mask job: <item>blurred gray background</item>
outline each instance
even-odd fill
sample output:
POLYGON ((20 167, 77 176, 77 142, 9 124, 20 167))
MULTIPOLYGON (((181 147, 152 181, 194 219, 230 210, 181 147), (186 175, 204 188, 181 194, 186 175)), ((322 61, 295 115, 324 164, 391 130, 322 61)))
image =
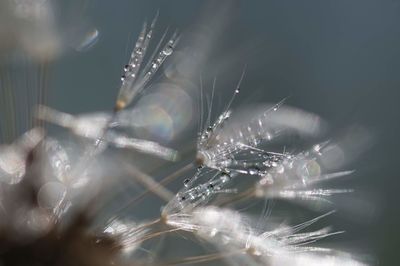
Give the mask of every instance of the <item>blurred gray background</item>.
MULTIPOLYGON (((126 64, 132 45, 145 19, 150 19, 160 10, 158 25, 161 31, 167 26, 181 30, 185 44, 185 35, 190 36, 196 29, 203 29, 203 36, 186 37, 186 43, 193 42, 203 48, 210 45, 198 55, 193 55, 193 60, 199 60, 197 68, 195 68, 194 80, 203 75, 206 80, 215 75, 218 79, 219 100, 225 102, 231 97, 232 90, 245 64, 248 66, 241 93, 234 105, 250 104, 255 102, 276 102, 289 95, 289 104, 320 115, 330 123, 333 135, 348 127, 356 125, 365 129, 371 137, 367 148, 348 166, 357 171, 346 184, 352 185, 356 190, 365 192, 369 204, 359 205, 368 208, 361 213, 368 213, 360 219, 341 219, 340 228, 349 232, 343 237, 344 246, 372 255, 379 265, 398 265, 398 248, 400 243, 399 214, 400 184, 398 171, 399 150, 400 108, 398 102, 400 95, 400 2, 395 0, 260 0, 260 1, 187 1, 187 0, 87 0, 81 9, 87 22, 98 29, 99 35, 96 45, 84 52, 68 51, 66 55, 51 65, 49 105, 70 113, 90 112, 112 108, 123 67, 126 64)), ((57 9, 66 21, 73 21, 76 14, 67 10, 62 5, 57 9)), ((187 139, 195 138, 195 129, 183 132, 187 139)))

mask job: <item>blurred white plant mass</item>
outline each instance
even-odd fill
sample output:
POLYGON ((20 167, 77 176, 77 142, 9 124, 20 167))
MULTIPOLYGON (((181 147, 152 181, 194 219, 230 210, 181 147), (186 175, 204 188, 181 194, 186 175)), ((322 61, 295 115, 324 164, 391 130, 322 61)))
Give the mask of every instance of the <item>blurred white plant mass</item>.
MULTIPOLYGON (((353 189, 346 184, 346 178, 354 172, 345 163, 357 157, 352 147, 361 152, 362 145, 352 139, 351 131, 338 138, 329 134, 328 122, 312 112, 289 106, 286 99, 273 103, 252 103, 244 106, 241 95, 248 75, 244 69, 242 75, 231 77, 237 83, 225 95, 219 82, 198 74, 205 65, 205 56, 212 47, 212 35, 189 28, 179 32, 161 24, 162 11, 144 23, 122 72, 120 87, 109 109, 82 114, 71 114, 48 107, 57 105, 47 101, 45 83, 40 81, 36 92, 26 89, 17 91, 15 83, 7 81, 8 69, 18 63, 4 61, 1 87, 3 115, 0 122, 2 143, 0 149, 0 265, 84 266, 97 265, 200 265, 337 266, 351 266, 370 265, 365 256, 341 246, 337 239, 346 239, 344 228, 330 226, 330 221, 340 213, 340 204, 336 205, 336 198, 351 197, 353 189), (274 206, 281 202, 291 206, 276 212, 274 206), (195 57, 190 51, 190 45, 199 50, 195 57), (198 127, 197 136, 186 137, 198 127), (13 104, 17 97, 28 100, 13 104), (16 138, 17 133, 27 128, 27 132, 16 138)), ((0 2, 0 54, 25 53, 41 64, 55 59, 65 47, 63 43, 66 34, 58 30, 53 3, 46 0, 6 0, 0 2)), ((81 52, 94 45, 100 32, 92 29, 85 37, 73 40, 76 50, 81 52)), ((28 75, 20 74, 29 83, 37 80, 28 75)), ((26 70, 17 68, 12 75, 26 70)))

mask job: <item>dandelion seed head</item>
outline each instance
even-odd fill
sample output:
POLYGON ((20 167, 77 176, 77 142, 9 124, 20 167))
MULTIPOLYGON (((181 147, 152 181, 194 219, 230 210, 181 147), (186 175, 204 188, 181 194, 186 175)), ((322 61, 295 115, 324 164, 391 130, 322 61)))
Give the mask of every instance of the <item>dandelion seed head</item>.
MULTIPOLYGON (((263 104, 231 109, 236 94, 240 92, 245 70, 223 110, 215 118, 212 105, 216 83, 214 78, 212 96, 206 97, 208 114, 201 114, 194 161, 163 179, 158 179, 157 165, 162 167, 179 160, 178 152, 164 145, 178 139, 180 132, 190 127, 194 118, 193 98, 184 87, 193 82, 176 79, 166 64, 171 56, 186 54, 177 51, 180 34, 166 29, 159 40, 153 44, 158 13, 152 21, 144 23, 121 75, 121 84, 112 110, 73 115, 61 112, 41 104, 37 107, 36 116, 40 122, 52 123, 66 129, 67 137, 46 135, 42 129, 34 128, 12 143, 0 145, 0 229, 0 240, 7 248, 1 255, 7 265, 26 265, 25 260, 32 264, 49 265, 155 265, 192 264, 220 259, 238 265, 336 265, 364 265, 355 258, 328 248, 319 247, 317 241, 341 233, 328 226, 312 230, 318 221, 334 212, 329 212, 297 225, 287 225, 290 216, 275 218, 286 223, 275 222, 269 199, 290 200, 296 203, 309 201, 331 203, 334 196, 352 192, 349 188, 327 188, 320 186, 322 182, 353 173, 340 169, 345 160, 343 143, 331 141, 322 142, 307 148, 287 147, 286 140, 294 135, 312 142, 322 134, 326 125, 319 116, 284 104, 285 99, 275 104, 263 104), (218 253, 187 257, 164 263, 162 248, 171 235, 188 237, 202 244, 211 245, 218 253), (154 219, 140 219, 141 213, 130 210, 152 193, 167 203, 154 219), (171 161, 153 165, 151 159, 140 165, 141 158, 135 153, 125 156, 127 149, 171 161), (256 201, 265 203, 259 218, 250 215, 248 211, 256 201), (177 191, 171 191, 167 183, 177 176, 182 185, 177 191), (164 76, 158 70, 164 66, 167 82, 163 82, 164 76), (132 184, 138 188, 138 195, 133 195, 132 184), (239 210, 239 206, 247 204, 246 208, 239 210), (152 242, 159 242, 155 248, 152 242)), ((94 28, 80 41, 74 40, 76 50, 86 50, 98 40, 99 32, 94 28)), ((173 58, 177 75, 194 72, 194 63, 173 58), (183 65, 192 68, 182 70, 183 65)), ((19 16, 37 22, 35 11, 21 8, 19 16)))

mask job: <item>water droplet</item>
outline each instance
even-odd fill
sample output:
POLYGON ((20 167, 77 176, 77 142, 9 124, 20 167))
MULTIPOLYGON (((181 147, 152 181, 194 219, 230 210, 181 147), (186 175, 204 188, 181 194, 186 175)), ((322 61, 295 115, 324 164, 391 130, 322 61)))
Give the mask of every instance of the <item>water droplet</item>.
POLYGON ((219 231, 215 228, 212 228, 210 232, 210 237, 215 237, 218 232, 219 231))
POLYGON ((188 187, 189 183, 190 183, 190 179, 188 178, 187 178, 183 181, 183 185, 186 187, 188 187))
POLYGON ((252 175, 256 175, 259 174, 260 170, 259 168, 255 166, 252 166, 247 169, 248 174, 252 175))
POLYGON ((264 159, 269 159, 270 158, 270 154, 268 153, 263 153, 262 156, 264 159))
POLYGON ((196 198, 195 194, 191 193, 188 193, 189 198, 190 200, 194 200, 196 198))
POLYGON ((275 169, 277 173, 282 174, 283 173, 285 169, 283 165, 279 164, 281 165, 276 166, 276 169, 275 169))
POLYGON ((319 164, 314 160, 308 160, 310 161, 305 161, 303 165, 301 167, 300 165, 299 173, 300 177, 305 181, 308 179, 314 179, 319 177, 321 173, 321 169, 319 164))
POLYGON ((163 54, 167 56, 171 55, 173 53, 173 49, 172 46, 168 46, 163 50, 163 54))
POLYGON ((139 47, 139 48, 136 49, 136 53, 140 55, 142 54, 143 50, 143 49, 139 47))
POLYGON ((224 183, 228 182, 231 178, 231 176, 227 173, 221 173, 220 178, 221 182, 224 183))
POLYGON ((272 185, 274 182, 273 178, 271 174, 266 174, 259 182, 259 183, 261 186, 265 186, 272 185))
POLYGON ((236 89, 235 92, 237 94, 241 91, 238 89, 236 89))

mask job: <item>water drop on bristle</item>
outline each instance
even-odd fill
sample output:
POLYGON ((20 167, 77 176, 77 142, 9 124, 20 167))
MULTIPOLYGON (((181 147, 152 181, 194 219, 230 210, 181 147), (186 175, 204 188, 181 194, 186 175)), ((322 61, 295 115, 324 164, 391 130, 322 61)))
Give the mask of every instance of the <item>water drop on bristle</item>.
POLYGON ((270 154, 268 153, 263 153, 262 156, 264 159, 269 159, 270 158, 270 154))
POLYGON ((173 48, 170 46, 169 46, 165 48, 162 53, 167 56, 171 55, 173 51, 173 48))
POLYGON ((272 185, 274 182, 273 178, 271 174, 266 174, 259 182, 259 183, 261 186, 265 186, 272 185))
POLYGON ((183 185, 186 187, 188 187, 189 183, 190 183, 190 179, 188 178, 187 178, 183 181, 183 185))
POLYGON ((231 176, 227 173, 221 173, 220 178, 221 182, 224 183, 228 182, 231 178, 231 176))
POLYGON ((256 166, 252 166, 247 169, 248 174, 252 175, 256 175, 260 173, 260 169, 256 166))
POLYGON ((238 89, 236 89, 235 92, 237 94, 241 91, 238 89))
POLYGON ((276 166, 276 171, 277 173, 282 174, 285 170, 284 166, 280 164, 276 166))
POLYGON ((314 160, 308 160, 310 161, 305 161, 304 164, 299 167, 299 175, 303 180, 303 182, 307 182, 310 179, 314 179, 319 177, 321 173, 321 169, 319 164, 314 160))

